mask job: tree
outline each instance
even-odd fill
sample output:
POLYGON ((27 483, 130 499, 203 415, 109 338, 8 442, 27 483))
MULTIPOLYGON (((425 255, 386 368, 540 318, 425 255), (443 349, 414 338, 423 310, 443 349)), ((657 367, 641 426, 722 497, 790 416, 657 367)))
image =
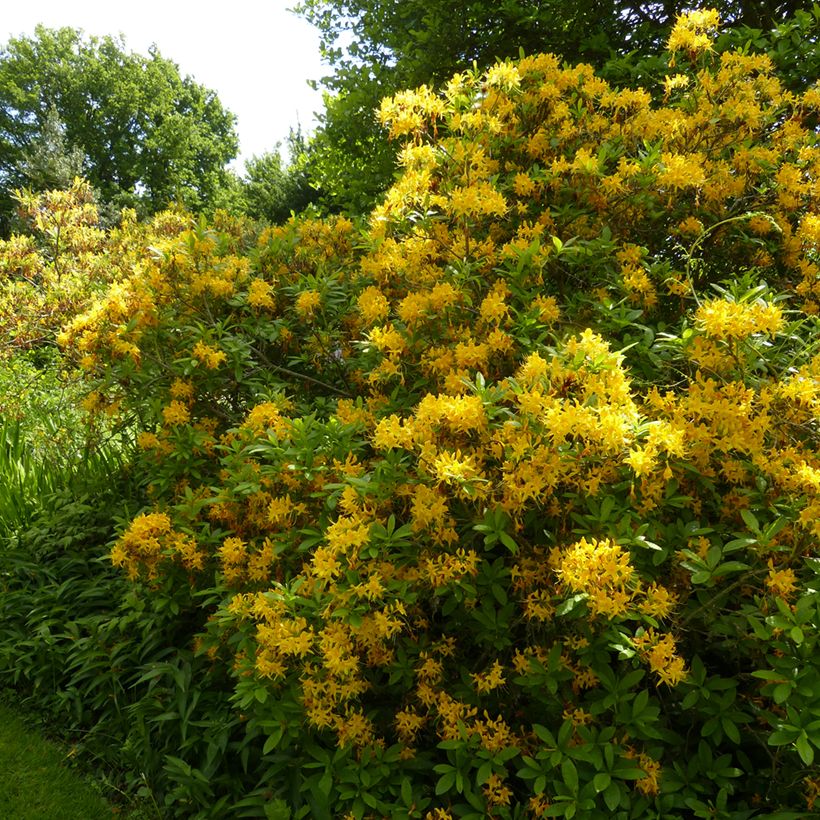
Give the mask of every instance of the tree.
POLYGON ((39 191, 68 189, 77 177, 82 177, 84 158, 82 148, 68 144, 65 133, 65 127, 55 107, 51 106, 47 111, 40 134, 34 139, 29 147, 23 151, 17 170, 27 179, 27 187, 39 191))
POLYGON ((259 157, 254 156, 245 164, 245 177, 242 181, 242 189, 246 204, 246 212, 252 217, 278 223, 285 221, 292 212, 300 212, 318 197, 318 192, 310 186, 305 165, 306 155, 306 143, 300 131, 291 131, 288 140, 289 162, 284 164, 278 145, 274 151, 266 153, 259 157))
POLYGON ((177 66, 152 47, 146 56, 126 51, 124 41, 112 38, 85 38, 80 31, 69 28, 53 30, 38 26, 33 37, 12 38, 0 52, 0 184, 5 191, 0 202, 0 229, 7 233, 12 204, 10 192, 17 187, 51 187, 51 182, 35 174, 32 158, 59 134, 63 153, 82 152, 85 175, 104 199, 116 207, 133 206, 141 212, 152 212, 178 199, 192 209, 208 208, 226 177, 225 165, 238 152, 234 116, 223 108, 214 92, 181 75, 177 66))
MULTIPOLYGON (((324 56, 334 72, 322 81, 329 95, 312 147, 314 173, 331 206, 359 210, 373 203, 390 182, 395 169, 395 151, 379 137, 374 112, 382 98, 401 89, 442 82, 457 71, 476 63, 480 68, 489 66, 495 59, 514 58, 523 53, 554 52, 569 62, 582 61, 600 67, 609 59, 632 52, 653 53, 661 46, 677 14, 693 4, 672 0, 639 4, 622 0, 502 0, 461 0, 457 5, 447 0, 303 0, 295 10, 319 29, 324 56)), ((764 0, 760 2, 725 0, 716 4, 725 27, 768 30, 806 4, 797 0, 764 0)), ((622 65, 617 78, 643 80, 622 65)))

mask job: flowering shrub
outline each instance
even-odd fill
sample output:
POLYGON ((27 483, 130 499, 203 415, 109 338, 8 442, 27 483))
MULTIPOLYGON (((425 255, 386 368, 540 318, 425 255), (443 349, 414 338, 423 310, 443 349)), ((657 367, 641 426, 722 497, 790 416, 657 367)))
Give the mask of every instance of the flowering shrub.
POLYGON ((816 657, 820 463, 817 450, 820 362, 817 346, 820 145, 815 130, 820 90, 784 92, 766 57, 709 51, 715 13, 700 12, 681 18, 670 37, 665 101, 656 106, 645 91, 614 89, 584 66, 565 67, 547 54, 456 76, 439 94, 425 87, 384 101, 380 117, 401 148, 403 173, 367 222, 298 220, 263 231, 255 242, 225 219, 163 238, 93 309, 66 328, 61 340, 97 384, 90 403, 140 418, 139 444, 155 504, 126 528, 111 559, 164 596, 175 586, 193 588, 210 609, 197 651, 233 670, 236 707, 265 741, 258 763, 259 787, 238 804, 251 816, 484 818, 803 817, 820 793, 814 755, 820 744, 820 670, 816 657))
MULTIPOLYGON (((9 239, 0 241, 0 356, 5 359, 14 353, 53 343, 55 334, 66 319, 87 308, 92 296, 97 295, 114 279, 117 263, 102 252, 108 238, 98 224, 99 219, 90 184, 77 178, 72 187, 65 191, 50 191, 37 194, 27 191, 17 191, 18 211, 29 232, 13 234, 9 239)), ((127 264, 117 253, 114 258, 127 264)))

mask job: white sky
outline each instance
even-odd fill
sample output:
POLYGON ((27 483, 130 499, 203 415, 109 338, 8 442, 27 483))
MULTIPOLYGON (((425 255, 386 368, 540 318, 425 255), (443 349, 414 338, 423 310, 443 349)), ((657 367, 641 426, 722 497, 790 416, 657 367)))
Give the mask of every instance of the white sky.
POLYGON ((156 44, 162 56, 176 62, 182 75, 190 75, 199 83, 216 92, 223 106, 236 115, 241 154, 234 166, 239 173, 244 169, 244 160, 273 149, 278 140, 284 142, 290 127, 301 123, 303 131, 311 131, 315 124, 313 113, 321 108, 321 94, 310 89, 306 82, 329 73, 320 61, 318 35, 313 27, 287 10, 296 0, 232 0, 218 3, 211 0, 138 0, 134 2, 110 0, 5 0, 0 17, 0 44, 4 45, 11 36, 32 35, 38 22, 52 28, 67 26, 82 29, 89 35, 124 35, 127 50, 145 54, 150 44, 156 44))

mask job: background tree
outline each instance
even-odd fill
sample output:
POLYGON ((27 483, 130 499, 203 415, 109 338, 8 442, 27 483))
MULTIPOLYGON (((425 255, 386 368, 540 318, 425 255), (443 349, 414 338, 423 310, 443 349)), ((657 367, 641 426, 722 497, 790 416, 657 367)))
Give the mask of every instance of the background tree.
POLYGON ((82 177, 83 173, 84 156, 81 147, 69 145, 65 133, 65 127, 55 107, 51 106, 47 112, 40 133, 23 152, 17 167, 26 180, 28 187, 37 191, 69 189, 76 177, 82 177))
POLYGON ((253 156, 245 165, 245 176, 241 183, 247 215, 259 219, 264 219, 273 223, 280 223, 286 220, 292 212, 299 213, 318 198, 318 193, 309 183, 307 165, 307 144, 300 130, 290 132, 288 140, 289 161, 285 164, 277 144, 275 149, 259 157, 253 156))
POLYGON ((117 207, 130 206, 150 213, 178 199, 192 209, 208 208, 226 179, 225 165, 236 155, 238 145, 234 116, 223 108, 214 92, 181 75, 177 65, 152 48, 147 56, 126 51, 124 41, 112 38, 85 38, 80 31, 69 28, 53 30, 38 26, 33 37, 12 38, 0 51, 0 187, 0 229, 7 234, 12 207, 11 190, 25 186, 50 187, 51 183, 34 172, 38 164, 33 158, 45 154, 71 156, 82 151, 84 173, 104 200, 117 207), (59 151, 54 137, 59 132, 59 151))
MULTIPOLYGON (((618 0, 579 0, 570 4, 557 0, 464 0, 455 4, 447 0, 304 0, 295 9, 319 29, 323 54, 334 72, 322 81, 327 95, 319 127, 311 145, 311 171, 331 210, 346 209, 357 211, 370 206, 391 181, 395 168, 395 151, 379 135, 374 112, 382 98, 404 88, 439 83, 473 63, 486 68, 497 58, 518 57, 521 50, 528 54, 553 51, 569 62, 587 62, 598 68, 615 58, 609 78, 621 82, 642 82, 651 66, 616 60, 628 54, 657 53, 678 13, 697 4, 670 0, 640 4, 618 0)), ((745 41, 757 39, 808 4, 796 0, 764 0, 760 2, 726 0, 715 4, 727 29, 749 29, 745 41)))

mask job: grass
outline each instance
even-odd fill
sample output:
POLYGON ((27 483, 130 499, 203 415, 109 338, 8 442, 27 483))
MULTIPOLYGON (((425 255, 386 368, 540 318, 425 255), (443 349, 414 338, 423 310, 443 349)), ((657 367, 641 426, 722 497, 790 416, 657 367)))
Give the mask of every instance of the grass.
POLYGON ((0 804, 3 816, 20 820, 46 820, 50 818, 62 820, 109 820, 117 815, 117 811, 100 796, 94 788, 66 765, 66 755, 59 747, 45 740, 32 730, 5 705, 0 704, 0 804))

